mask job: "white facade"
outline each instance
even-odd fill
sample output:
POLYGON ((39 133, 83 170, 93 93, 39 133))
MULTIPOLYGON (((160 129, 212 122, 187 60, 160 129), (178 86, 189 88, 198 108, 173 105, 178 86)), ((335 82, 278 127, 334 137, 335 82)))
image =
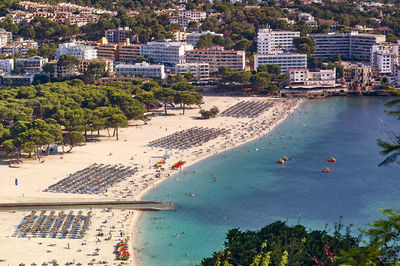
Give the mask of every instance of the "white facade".
POLYGON ((178 24, 183 28, 187 28, 189 24, 189 22, 192 20, 185 18, 177 17, 173 17, 170 19, 170 23, 173 24, 178 24))
POLYGON ((127 76, 138 76, 152 78, 159 78, 163 79, 166 77, 165 74, 164 65, 152 65, 145 62, 141 62, 143 63, 129 64, 120 64, 115 66, 115 72, 120 75, 127 76))
POLYGON ((200 22, 206 18, 206 12, 197 10, 180 10, 179 13, 179 17, 182 18, 188 19, 192 21, 200 22))
POLYGON ((287 74, 288 74, 290 80, 290 84, 303 84, 307 81, 308 73, 308 69, 304 68, 301 68, 297 69, 292 69, 288 70, 287 74))
POLYGON ((298 15, 298 19, 301 20, 305 20, 306 25, 311 26, 318 26, 318 24, 315 20, 313 16, 307 13, 301 13, 298 15))
POLYGON ((117 43, 124 42, 127 38, 127 34, 129 31, 130 30, 129 27, 121 27, 116 29, 110 30, 106 30, 105 32, 105 36, 107 39, 109 43, 117 43))
POLYGON ((186 43, 179 42, 175 42, 168 40, 157 42, 149 42, 140 46, 140 55, 145 56, 151 60, 156 63, 167 64, 173 66, 177 64, 184 63, 185 61, 185 51, 193 50, 193 46, 186 43))
POLYGON ((60 44, 57 50, 56 51, 56 60, 58 60, 62 54, 63 55, 68 54, 73 56, 81 60, 86 59, 90 60, 93 59, 97 59, 97 51, 95 47, 82 44, 79 44, 75 42, 70 42, 72 43, 66 43, 60 44))
POLYGON ((0 71, 4 73, 11 73, 14 69, 14 60, 12 59, 4 59, 0 60, 0 71))
POLYGON ((378 45, 373 45, 371 49, 371 59, 370 61, 372 65, 374 65, 378 66, 379 72, 382 73, 393 73, 394 71, 394 66, 399 63, 398 62, 399 50, 399 44, 383 43, 378 45))
POLYGON ((287 73, 288 70, 296 68, 307 68, 307 56, 306 54, 284 53, 278 53, 276 54, 264 54, 266 55, 260 54, 256 54, 254 57, 254 69, 257 69, 259 66, 272 64, 277 65, 281 67, 281 72, 282 74, 287 73))
POLYGON ((5 31, 4 29, 0 29, 0 47, 2 47, 6 45, 12 41, 12 33, 10 32, 5 31))
POLYGON ((371 55, 371 50, 372 46, 386 41, 386 35, 366 34, 361 34, 357 32, 352 32, 350 33, 343 33, 337 34, 333 33, 321 34, 309 34, 308 36, 314 39, 316 43, 316 50, 313 55, 319 58, 331 57, 336 54, 340 54, 343 59, 349 60, 366 61, 370 61, 371 55))
POLYGON ((14 55, 18 52, 24 58, 27 54, 29 49, 34 48, 38 48, 38 44, 36 41, 30 40, 23 40, 21 37, 13 42, 2 47, 1 48, 1 53, 4 54, 9 54, 14 55))
POLYGON ((186 42, 191 45, 196 46, 198 42, 199 41, 201 36, 209 34, 213 35, 217 35, 223 37, 223 34, 218 34, 214 32, 208 31, 203 31, 205 32, 198 33, 196 32, 187 34, 186 38, 186 42))
POLYGON ((181 74, 192 73, 195 77, 197 79, 209 78, 209 64, 207 63, 186 63, 184 64, 177 64, 176 67, 176 74, 181 74))
POLYGON ((15 59, 17 60, 16 61, 15 67, 18 68, 19 68, 32 73, 41 71, 44 64, 48 62, 48 60, 49 59, 38 56, 33 56, 35 57, 15 59))
POLYGON ((305 68, 301 68, 303 69, 292 69, 288 70, 288 75, 290 80, 290 84, 312 85, 323 86, 332 86, 336 84, 336 69, 330 70, 321 70, 312 72, 305 68))
POLYGON ((259 29, 257 37, 257 49, 259 54, 270 54, 276 52, 283 51, 294 50, 293 41, 293 37, 300 37, 300 32, 288 31, 273 31, 270 29, 259 29))

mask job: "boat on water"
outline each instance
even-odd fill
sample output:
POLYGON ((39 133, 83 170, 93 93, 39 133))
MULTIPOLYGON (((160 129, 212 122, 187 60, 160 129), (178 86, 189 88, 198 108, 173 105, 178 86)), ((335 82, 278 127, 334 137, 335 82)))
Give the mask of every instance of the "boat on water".
POLYGON ((283 165, 284 165, 285 161, 286 160, 280 159, 276 162, 283 165))
POLYGON ((327 167, 326 167, 321 171, 325 173, 330 173, 331 170, 327 167))
POLYGON ((336 159, 334 157, 330 157, 328 160, 328 162, 336 162, 336 159))
POLYGON ((288 157, 287 156, 283 156, 282 160, 283 159, 285 161, 289 160, 288 159, 288 157))

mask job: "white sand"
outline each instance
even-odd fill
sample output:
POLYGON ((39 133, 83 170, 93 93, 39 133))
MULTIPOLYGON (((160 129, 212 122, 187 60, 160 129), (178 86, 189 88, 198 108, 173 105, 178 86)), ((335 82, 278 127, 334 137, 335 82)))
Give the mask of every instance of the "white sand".
MULTIPOLYGON (((198 108, 186 109, 185 115, 181 114, 183 110, 168 110, 169 116, 155 116, 146 126, 141 122, 134 122, 126 128, 120 129, 120 141, 106 137, 106 132, 101 132, 105 135, 100 142, 87 144, 86 146, 74 148, 71 153, 44 157, 45 162, 39 164, 37 160, 29 159, 23 159, 23 163, 17 168, 11 168, 6 164, 0 166, 0 202, 20 202, 56 199, 60 200, 67 199, 110 199, 114 198, 139 199, 158 184, 173 174, 175 170, 169 170, 172 164, 181 159, 187 161, 186 167, 216 153, 229 149, 266 134, 280 121, 290 114, 301 101, 292 99, 288 100, 267 98, 243 97, 204 97, 205 103, 202 108, 208 109, 215 105, 221 111, 243 100, 266 100, 274 102, 274 106, 268 111, 263 113, 257 118, 235 118, 219 117, 208 120, 199 120, 198 108), (94 163, 117 164, 139 168, 135 175, 111 188, 103 195, 81 195, 65 193, 41 192, 42 190, 73 173, 94 163), (182 151, 172 150, 171 155, 160 178, 155 178, 156 170, 153 166, 165 153, 165 149, 152 148, 145 145, 151 141, 194 126, 230 129, 230 134, 210 141, 201 146, 182 151), (14 181, 17 177, 20 185, 15 186, 14 181), (280 115, 273 115, 273 111, 279 111, 280 115), (128 182, 133 182, 139 186, 135 187, 128 182)), ((21 238, 13 237, 16 227, 20 223, 22 218, 31 212, 0 212, 1 229, 0 236, 0 261, 1 265, 17 265, 22 262, 28 265, 34 262, 40 266, 43 262, 49 263, 53 259, 62 264, 73 261, 86 265, 91 261, 107 261, 109 265, 119 265, 121 261, 116 261, 115 244, 121 239, 127 239, 130 244, 135 242, 130 241, 138 229, 137 225, 140 215, 140 211, 116 210, 109 212, 97 209, 93 218, 91 227, 84 239, 21 238), (93 252, 99 247, 99 256, 87 256, 93 252), (104 234, 102 238, 96 236, 100 227, 104 234), (111 232, 112 240, 105 240, 111 232), (102 223, 107 219, 108 223, 102 223), (121 232, 125 235, 120 236, 121 232)), ((140 263, 139 255, 133 252, 137 247, 130 246, 132 257, 130 264, 140 263)))

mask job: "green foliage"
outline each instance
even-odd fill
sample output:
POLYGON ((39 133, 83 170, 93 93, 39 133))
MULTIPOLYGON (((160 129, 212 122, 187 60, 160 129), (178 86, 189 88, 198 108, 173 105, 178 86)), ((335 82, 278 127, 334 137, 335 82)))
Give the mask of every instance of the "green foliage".
MULTIPOLYGON (((389 128, 387 128, 387 136, 389 139, 389 141, 385 141, 381 139, 377 139, 377 142, 380 147, 384 149, 379 153, 386 156, 385 160, 380 163, 379 166, 386 166, 395 162, 398 162, 398 157, 400 157, 400 135, 395 133, 389 128)), ((395 99, 387 103, 386 102, 386 106, 392 108, 397 108, 394 110, 386 110, 385 113, 397 117, 398 120, 400 120, 400 92, 388 84, 387 84, 382 84, 381 89, 386 90, 391 90, 396 97, 395 99)))
POLYGON ((165 115, 167 115, 167 106, 168 104, 172 104, 174 101, 176 92, 172 89, 168 88, 162 88, 154 91, 154 97, 158 100, 163 103, 165 115))
POLYGON ((82 134, 81 132, 75 131, 69 131, 65 136, 63 140, 63 144, 71 147, 70 148, 67 152, 70 152, 74 147, 78 146, 82 146, 85 140, 85 138, 82 134))
POLYGON ((293 38, 293 44, 296 48, 298 53, 304 53, 310 55, 314 52, 315 52, 316 46, 315 40, 309 37, 297 37, 293 38))
POLYGON ((79 32, 79 28, 77 25, 65 24, 59 24, 56 22, 51 21, 43 17, 37 17, 28 23, 21 26, 14 24, 10 17, 6 17, 6 19, 0 22, 0 27, 12 32, 14 35, 23 37, 29 39, 45 40, 63 37, 69 37, 75 35, 79 32))
POLYGON ((286 74, 281 74, 281 68, 276 65, 261 65, 257 70, 257 72, 241 71, 234 72, 228 67, 221 67, 218 72, 222 78, 219 83, 219 87, 225 90, 233 90, 251 88, 251 92, 254 94, 261 94, 274 93, 279 92, 280 88, 288 83, 288 78, 286 74))
POLYGON ((373 228, 366 230, 360 230, 370 239, 368 242, 363 241, 364 246, 354 247, 349 250, 344 252, 338 259, 339 262, 346 265, 398 265, 400 262, 398 253, 400 249, 399 240, 400 242, 400 211, 387 209, 387 210, 379 209, 385 216, 385 218, 377 220, 369 225, 373 228))
POLYGON ((104 62, 94 61, 89 64, 88 69, 89 70, 85 71, 84 76, 85 80, 90 83, 106 75, 106 63, 104 62))
POLYGON ((202 265, 219 265, 226 262, 230 265, 315 265, 314 257, 327 265, 331 265, 332 257, 328 256, 326 250, 327 249, 334 254, 339 254, 342 250, 346 251, 358 246, 359 238, 351 236, 348 228, 343 234, 343 226, 340 224, 335 226, 332 236, 325 230, 321 231, 317 230, 307 232, 306 228, 300 225, 290 226, 283 222, 278 221, 264 227, 258 231, 249 231, 243 232, 238 229, 232 229, 228 231, 223 250, 214 253, 212 257, 203 259, 202 265))
MULTIPOLYGON (((80 80, 71 80, 67 82, 51 83, 13 88, 5 88, 0 91, 0 140, 9 155, 15 155, 19 158, 22 152, 33 153, 39 156, 43 147, 47 147, 53 143, 64 143, 72 148, 81 144, 83 135, 83 142, 87 136, 87 132, 113 128, 114 134, 118 138, 118 128, 126 126, 128 119, 149 119, 149 117, 143 118, 144 102, 132 97, 132 92, 136 91, 140 93, 153 95, 153 91, 147 92, 142 90, 142 85, 134 85, 130 83, 119 83, 114 85, 104 86, 89 85, 80 80), (61 126, 65 130, 64 137, 61 131, 61 126)), ((73 61, 67 57, 64 62, 73 61)))
POLYGON ((75 66, 79 65, 79 59, 73 56, 68 54, 63 54, 65 55, 61 55, 57 62, 58 65, 61 66, 68 66, 75 65, 75 66))
POLYGON ((213 46, 224 46, 225 42, 224 43, 224 38, 218 35, 208 34, 200 36, 200 38, 196 46, 199 49, 205 49, 209 48, 213 46))
POLYGON ((215 106, 213 107, 209 110, 206 110, 202 109, 198 112, 201 114, 201 118, 204 119, 206 119, 215 118, 218 113, 219 113, 219 109, 215 106))

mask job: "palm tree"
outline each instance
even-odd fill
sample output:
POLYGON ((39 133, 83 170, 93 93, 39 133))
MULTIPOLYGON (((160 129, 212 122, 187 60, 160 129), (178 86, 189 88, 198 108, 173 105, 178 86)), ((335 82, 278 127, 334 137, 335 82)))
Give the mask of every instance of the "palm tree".
MULTIPOLYGON (((381 139, 377 139, 378 145, 384 149, 379 152, 383 155, 390 155, 386 159, 379 164, 379 167, 388 165, 395 162, 400 163, 397 159, 399 157, 400 159, 400 135, 396 135, 389 127, 385 125, 387 135, 389 139, 389 142, 384 141, 381 139)), ((385 106, 392 107, 397 107, 397 110, 393 111, 394 110, 387 110, 385 111, 387 114, 397 116, 400 121, 400 98, 397 98, 385 104, 385 106)), ((400 92, 394 89, 393 90, 395 95, 400 96, 400 92)))

